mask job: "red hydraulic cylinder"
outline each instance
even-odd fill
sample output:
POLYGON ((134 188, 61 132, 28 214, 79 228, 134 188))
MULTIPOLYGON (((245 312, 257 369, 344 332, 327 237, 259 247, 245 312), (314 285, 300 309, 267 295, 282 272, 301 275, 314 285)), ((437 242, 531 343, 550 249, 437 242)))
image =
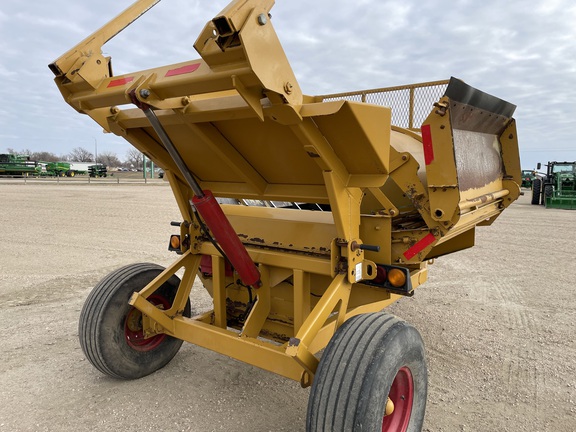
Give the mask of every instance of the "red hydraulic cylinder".
POLYGON ((259 271, 222 210, 211 191, 205 190, 203 196, 194 196, 192 201, 198 212, 212 233, 217 242, 234 268, 238 273, 243 283, 248 286, 252 286, 258 288, 261 284, 259 271))

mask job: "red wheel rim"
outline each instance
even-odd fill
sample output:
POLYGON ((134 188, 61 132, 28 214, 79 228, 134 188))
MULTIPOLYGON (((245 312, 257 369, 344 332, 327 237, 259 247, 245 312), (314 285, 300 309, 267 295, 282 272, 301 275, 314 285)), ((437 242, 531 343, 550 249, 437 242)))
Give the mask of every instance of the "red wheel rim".
POLYGON ((408 427, 411 415, 414 396, 414 384, 411 372, 408 367, 401 367, 393 381, 388 397, 394 402, 394 411, 390 415, 383 417, 382 432, 405 432, 408 427))
MULTIPOLYGON (((162 343, 166 336, 165 334, 159 334, 147 339, 144 338, 142 319, 142 313, 135 308, 131 308, 126 317, 124 324, 124 332, 126 341, 130 347, 138 351, 149 351, 155 349, 162 343)), ((154 294, 146 300, 161 309, 170 309, 171 303, 164 297, 158 294, 154 294)))

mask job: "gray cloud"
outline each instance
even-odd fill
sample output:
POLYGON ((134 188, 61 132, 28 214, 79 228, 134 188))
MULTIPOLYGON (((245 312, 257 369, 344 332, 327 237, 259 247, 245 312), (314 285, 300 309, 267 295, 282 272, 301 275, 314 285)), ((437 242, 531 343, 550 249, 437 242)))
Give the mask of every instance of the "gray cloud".
MULTIPOLYGON (((313 2, 278 0, 272 12, 274 24, 302 88, 307 94, 320 94, 390 86, 457 77, 476 87, 516 104, 522 164, 526 169, 551 159, 576 160, 576 150, 571 133, 574 125, 576 92, 576 6, 569 0, 539 2, 485 0, 481 2, 468 0, 450 2, 406 0, 402 3, 384 0, 335 1, 319 0, 313 2)), ((122 157, 130 147, 119 137, 101 134, 100 128, 88 118, 77 114, 65 104, 46 65, 129 5, 129 1, 108 0, 75 2, 30 0, 4 3, 0 11, 0 72, 2 105, 0 109, 0 153, 9 148, 53 151, 59 155, 79 146, 91 148, 97 140, 100 150, 115 151, 122 157)), ((111 56, 116 74, 197 58, 192 46, 203 25, 226 5, 226 1, 165 0, 103 48, 111 56)))

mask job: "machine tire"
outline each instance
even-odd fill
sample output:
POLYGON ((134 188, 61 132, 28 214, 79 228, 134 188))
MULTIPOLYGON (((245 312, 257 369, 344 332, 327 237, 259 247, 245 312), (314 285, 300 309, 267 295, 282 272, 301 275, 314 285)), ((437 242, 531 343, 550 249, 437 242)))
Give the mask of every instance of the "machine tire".
MULTIPOLYGON (((94 367, 103 373, 112 377, 122 379, 136 379, 150 374, 160 369, 170 362, 182 345, 183 341, 164 334, 158 335, 148 339, 143 339, 141 329, 141 313, 128 304, 131 295, 144 287, 165 269, 161 266, 149 263, 139 263, 125 266, 109 274, 94 287, 84 304, 79 321, 79 337, 82 350, 94 367)), ((181 280, 175 274, 147 299, 166 308, 171 305, 181 280)), ((191 317, 191 307, 189 299, 182 315, 191 317)))
POLYGON ((549 184, 545 184, 547 185, 544 185, 543 204, 546 206, 547 205, 546 200, 548 198, 552 198, 554 194, 554 189, 553 185, 549 184))
POLYGON ((425 413, 427 393, 427 370, 423 342, 417 330, 407 323, 387 313, 380 312, 355 316, 346 321, 330 341, 321 359, 313 383, 308 404, 306 427, 307 432, 330 431, 334 432, 365 431, 401 432, 421 430, 425 413), (391 415, 384 417, 388 396, 396 405, 391 415))
POLYGON ((540 179, 534 179, 532 185, 532 195, 531 204, 534 205, 539 205, 541 201, 542 184, 542 180, 540 179))

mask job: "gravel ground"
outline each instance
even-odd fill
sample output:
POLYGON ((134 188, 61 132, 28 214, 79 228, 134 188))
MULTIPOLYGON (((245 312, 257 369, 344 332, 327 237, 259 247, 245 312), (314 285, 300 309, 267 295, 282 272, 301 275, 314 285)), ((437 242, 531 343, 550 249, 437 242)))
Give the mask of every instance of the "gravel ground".
MULTIPOLYGON (((176 257, 166 250, 168 235, 174 231, 168 222, 181 219, 169 186, 159 182, 143 185, 40 183, 4 180, 0 184, 0 330, 3 336, 0 351, 0 431, 291 431, 303 430, 309 389, 301 389, 299 384, 186 343, 170 365, 150 376, 136 381, 118 381, 99 374, 85 359, 78 342, 77 323, 82 304, 95 283, 117 267, 135 262, 171 263, 176 257)), ((576 430, 576 333, 574 245, 576 241, 576 211, 551 210, 529 204, 529 196, 523 196, 490 227, 478 228, 476 247, 437 260, 430 268, 430 280, 416 291, 415 296, 400 301, 389 309, 419 329, 426 345, 429 368, 429 397, 424 431, 542 431, 571 432, 576 430)), ((193 290, 193 310, 205 310, 209 300, 199 286, 193 290)))

